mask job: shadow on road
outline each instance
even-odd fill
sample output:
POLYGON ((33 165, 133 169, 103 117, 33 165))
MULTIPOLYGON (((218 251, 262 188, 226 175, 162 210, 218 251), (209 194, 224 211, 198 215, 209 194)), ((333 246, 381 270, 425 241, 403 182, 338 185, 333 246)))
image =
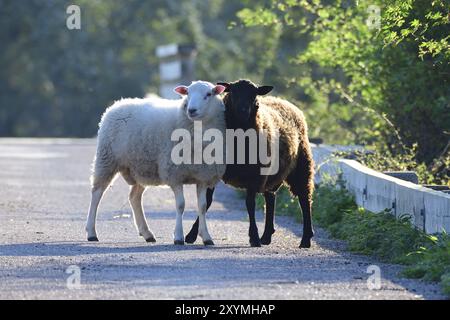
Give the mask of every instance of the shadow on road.
POLYGON ((136 243, 124 243, 116 242, 112 243, 106 242, 100 242, 97 244, 92 244, 88 242, 82 242, 78 243, 70 242, 45 242, 41 243, 27 243, 0 245, 0 257, 4 256, 34 256, 38 257, 47 256, 68 256, 110 254, 133 253, 140 253, 188 251, 220 250, 227 249, 241 249, 247 246, 217 246, 191 245, 178 246, 171 244, 146 244, 136 245, 136 243))
MULTIPOLYGON (((229 288, 234 286, 245 287, 263 286, 269 288, 282 285, 303 288, 308 285, 313 290, 324 290, 344 288, 350 282, 362 291, 367 290, 365 268, 345 270, 338 264, 326 261, 317 266, 317 259, 314 255, 284 256, 275 257, 250 255, 245 257, 241 254, 235 257, 223 256, 219 254, 206 256, 199 254, 183 256, 176 255, 163 259, 151 260, 151 256, 127 256, 117 257, 115 253, 128 253, 181 251, 230 250, 241 249, 241 247, 221 247, 207 248, 196 246, 177 247, 168 245, 138 246, 123 248, 104 246, 104 247, 70 243, 48 243, 38 245, 47 248, 47 254, 42 248, 36 254, 36 244, 4 245, 0 247, 1 255, 68 256, 86 254, 84 258, 76 262, 71 259, 61 260, 45 259, 38 263, 17 268, 2 268, 0 275, 6 275, 10 278, 38 282, 51 280, 64 287, 68 275, 64 272, 68 266, 74 264, 81 269, 83 285, 92 288, 98 286, 114 290, 131 285, 135 288, 175 287, 184 290, 190 287, 211 289, 211 284, 214 284, 214 289, 229 288), (92 259, 88 256, 97 254, 114 254, 110 256, 96 256, 92 259)), ((408 291, 428 297, 428 292, 406 289, 408 291)), ((401 290, 391 287, 382 289, 390 291, 401 290)), ((395 279, 384 277, 395 283, 395 279)), ((406 283, 400 283, 404 288, 406 283)))

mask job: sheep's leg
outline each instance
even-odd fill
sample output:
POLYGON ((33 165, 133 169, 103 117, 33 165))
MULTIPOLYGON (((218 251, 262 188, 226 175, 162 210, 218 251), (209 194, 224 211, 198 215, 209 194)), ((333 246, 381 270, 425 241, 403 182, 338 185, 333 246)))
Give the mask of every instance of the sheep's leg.
POLYGON ((252 190, 247 189, 246 204, 249 217, 250 225, 249 229, 250 245, 253 247, 260 247, 261 245, 258 230, 256 223, 255 212, 255 202, 256 192, 252 190))
POLYGON ((108 165, 102 166, 103 164, 95 160, 95 165, 96 169, 92 177, 92 184, 91 201, 90 205, 85 229, 87 233, 87 241, 98 241, 96 230, 96 220, 98 208, 104 193, 110 184, 114 177, 115 173, 113 167, 108 165))
MULTIPOLYGON (((191 244, 195 242, 197 238, 199 225, 199 218, 197 218, 190 231, 186 237, 185 240, 186 242, 191 244)), ((206 196, 207 206, 206 211, 208 211, 210 206, 211 206, 213 198, 213 195, 215 188, 208 188, 207 191, 206 196)))
POLYGON ((184 245, 183 219, 183 215, 185 207, 185 202, 183 190, 183 185, 179 185, 181 186, 176 186, 172 187, 175 196, 176 204, 177 215, 176 218, 176 225, 174 235, 174 244, 177 245, 184 245))
POLYGON ((308 148, 300 148, 301 153, 299 154, 297 168, 288 176, 287 181, 293 194, 297 196, 302 210, 303 222, 303 233, 300 248, 311 248, 311 239, 314 235, 312 224, 312 217, 311 213, 312 209, 312 197, 314 186, 313 181, 314 169, 314 165, 311 152, 308 148))
POLYGON ((147 242, 156 242, 155 238, 153 234, 149 229, 145 216, 143 208, 142 200, 142 196, 145 190, 144 186, 136 184, 131 187, 131 190, 129 196, 129 201, 133 212, 134 222, 139 233, 147 242))
POLYGON ((198 207, 199 229, 198 234, 199 234, 203 241, 204 245, 214 245, 214 243, 208 231, 206 221, 207 202, 206 197, 207 188, 200 185, 197 185, 197 195, 198 207))
POLYGON ((113 160, 113 156, 109 153, 110 149, 106 148, 99 140, 99 144, 94 162, 94 171, 91 177, 92 187, 91 196, 91 200, 86 225, 86 229, 88 241, 98 241, 96 230, 96 220, 98 208, 104 193, 115 177, 117 172, 116 169, 117 167, 113 160))
POLYGON ((92 184, 91 201, 90 205, 85 229, 87 233, 87 241, 98 241, 96 230, 96 220, 98 208, 104 193, 110 184, 114 177, 113 170, 111 173, 107 175, 98 175, 94 174, 92 178, 93 182, 92 184))
POLYGON ((261 244, 265 245, 269 245, 271 242, 273 233, 275 232, 274 225, 274 213, 276 200, 276 196, 275 192, 267 191, 264 193, 265 203, 265 229, 262 237, 261 238, 261 244))
POLYGON ((92 188, 91 201, 90 205, 85 229, 87 233, 87 241, 98 241, 96 230, 96 218, 99 204, 106 189, 108 185, 103 185, 92 188))
POLYGON ((311 239, 314 235, 314 232, 312 227, 311 210, 311 202, 307 196, 303 195, 299 195, 298 197, 299 199, 300 205, 302 209, 303 219, 303 235, 301 241, 300 248, 310 248, 311 246, 311 239))

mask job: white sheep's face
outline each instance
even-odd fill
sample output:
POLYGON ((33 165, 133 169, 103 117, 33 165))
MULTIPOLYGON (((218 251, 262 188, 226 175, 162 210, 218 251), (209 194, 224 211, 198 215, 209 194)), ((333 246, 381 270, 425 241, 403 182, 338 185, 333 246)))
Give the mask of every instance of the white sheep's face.
POLYGON ((214 85, 211 83, 203 81, 197 81, 192 83, 189 87, 183 86, 179 86, 174 89, 174 91, 183 96, 187 96, 186 99, 185 110, 187 117, 193 121, 196 120, 201 120, 207 116, 209 112, 210 108, 210 104, 213 99, 224 91, 225 87, 221 85, 214 85))

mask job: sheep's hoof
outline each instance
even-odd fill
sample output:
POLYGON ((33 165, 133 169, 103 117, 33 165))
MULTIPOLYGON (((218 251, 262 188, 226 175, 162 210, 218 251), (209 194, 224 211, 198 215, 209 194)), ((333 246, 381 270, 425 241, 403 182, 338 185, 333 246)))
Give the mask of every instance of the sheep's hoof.
POLYGON ((90 242, 98 242, 99 241, 97 237, 95 236, 91 237, 87 237, 89 238, 87 240, 90 242))
POLYGON ((203 245, 208 246, 214 246, 215 245, 213 241, 214 240, 207 240, 202 242, 205 244, 203 245))
POLYGON ((195 243, 195 242, 197 238, 197 236, 193 234, 189 233, 185 238, 185 242, 191 244, 195 243))
POLYGON ((183 245, 186 243, 182 240, 174 240, 174 244, 177 245, 183 245))
POLYGON ((261 238, 261 244, 264 245, 270 245, 271 243, 271 236, 267 236, 263 235, 261 238))
POLYGON ((311 246, 311 239, 302 239, 299 248, 310 248, 311 246))
POLYGON ((253 240, 250 240, 250 243, 251 247, 261 247, 261 242, 259 238, 257 238, 253 240))
POLYGON ((155 243, 156 241, 157 240, 153 237, 151 237, 144 240, 148 243, 155 243))

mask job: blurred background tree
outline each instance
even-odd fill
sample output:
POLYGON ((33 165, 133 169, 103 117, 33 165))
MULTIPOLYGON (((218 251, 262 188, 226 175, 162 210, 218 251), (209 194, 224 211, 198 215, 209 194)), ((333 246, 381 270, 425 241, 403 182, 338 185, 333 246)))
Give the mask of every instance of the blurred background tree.
MULTIPOLYGON (((289 38, 294 31, 305 34, 303 44, 296 47, 288 59, 291 71, 284 82, 298 85, 313 103, 312 110, 307 110, 313 120, 310 124, 318 134, 332 139, 332 135, 343 130, 337 137, 337 142, 376 143, 387 143, 394 153, 405 144, 410 147, 417 143, 418 159, 430 161, 444 150, 449 139, 450 119, 450 40, 449 1, 400 0, 378 1, 348 1, 344 0, 330 1, 272 1, 266 6, 257 5, 251 9, 247 8, 237 14, 248 27, 263 25, 278 25, 289 38), (326 116, 330 122, 334 117, 336 125, 314 127, 317 117, 326 116)), ((277 64, 281 69, 280 75, 286 72, 281 64, 277 64)))
POLYGON ((81 30, 67 30, 66 25, 66 8, 73 2, 57 0, 30 0, 24 1, 0 0, 0 136, 52 136, 91 137, 95 135, 100 116, 106 107, 116 99, 123 97, 141 97, 150 92, 157 92, 159 71, 155 50, 157 46, 170 43, 195 44, 198 50, 197 65, 197 77, 208 81, 231 80, 244 76, 259 81, 268 61, 272 60, 271 51, 274 46, 267 30, 272 28, 261 27, 251 30, 242 27, 230 29, 229 24, 245 4, 238 0, 183 1, 173 0, 129 0, 125 2, 118 0, 107 0, 99 1, 79 0, 75 3, 81 7, 81 30))
MULTIPOLYGON (((305 107, 313 135, 319 135, 329 142, 346 143, 357 143, 374 146, 378 153, 371 158, 379 157, 385 168, 415 169, 419 164, 439 176, 446 182, 449 178, 450 154, 449 150, 450 122, 450 2, 446 0, 375 0, 365 1, 337 0, 333 1, 319 0, 285 1, 274 1, 241 10, 237 15, 246 26, 278 26, 281 31, 280 43, 287 39, 291 50, 285 58, 287 51, 284 46, 279 46, 278 61, 274 66, 281 82, 279 88, 287 83, 285 94, 290 98, 309 102, 305 107), (292 46, 292 33, 302 34, 300 44, 292 46), (397 158, 386 163, 383 158, 397 158)), ((434 180, 423 176, 426 183, 434 180)))
POLYGON ((275 94, 283 96, 298 104, 305 111, 310 127, 310 136, 323 138, 327 143, 362 144, 375 147, 381 156, 403 157, 409 161, 421 163, 445 176, 450 165, 449 144, 450 120, 450 12, 450 0, 243 0, 193 0, 189 1, 167 0, 129 0, 125 2, 117 0, 77 0, 82 16, 81 30, 71 31, 66 28, 66 8, 73 3, 63 0, 0 0, 0 136, 51 136, 90 137, 95 135, 100 115, 109 104, 120 97, 143 96, 149 92, 157 92, 159 71, 155 50, 158 45, 171 43, 195 44, 198 50, 196 78, 212 81, 248 78, 256 82, 275 85, 275 94))

